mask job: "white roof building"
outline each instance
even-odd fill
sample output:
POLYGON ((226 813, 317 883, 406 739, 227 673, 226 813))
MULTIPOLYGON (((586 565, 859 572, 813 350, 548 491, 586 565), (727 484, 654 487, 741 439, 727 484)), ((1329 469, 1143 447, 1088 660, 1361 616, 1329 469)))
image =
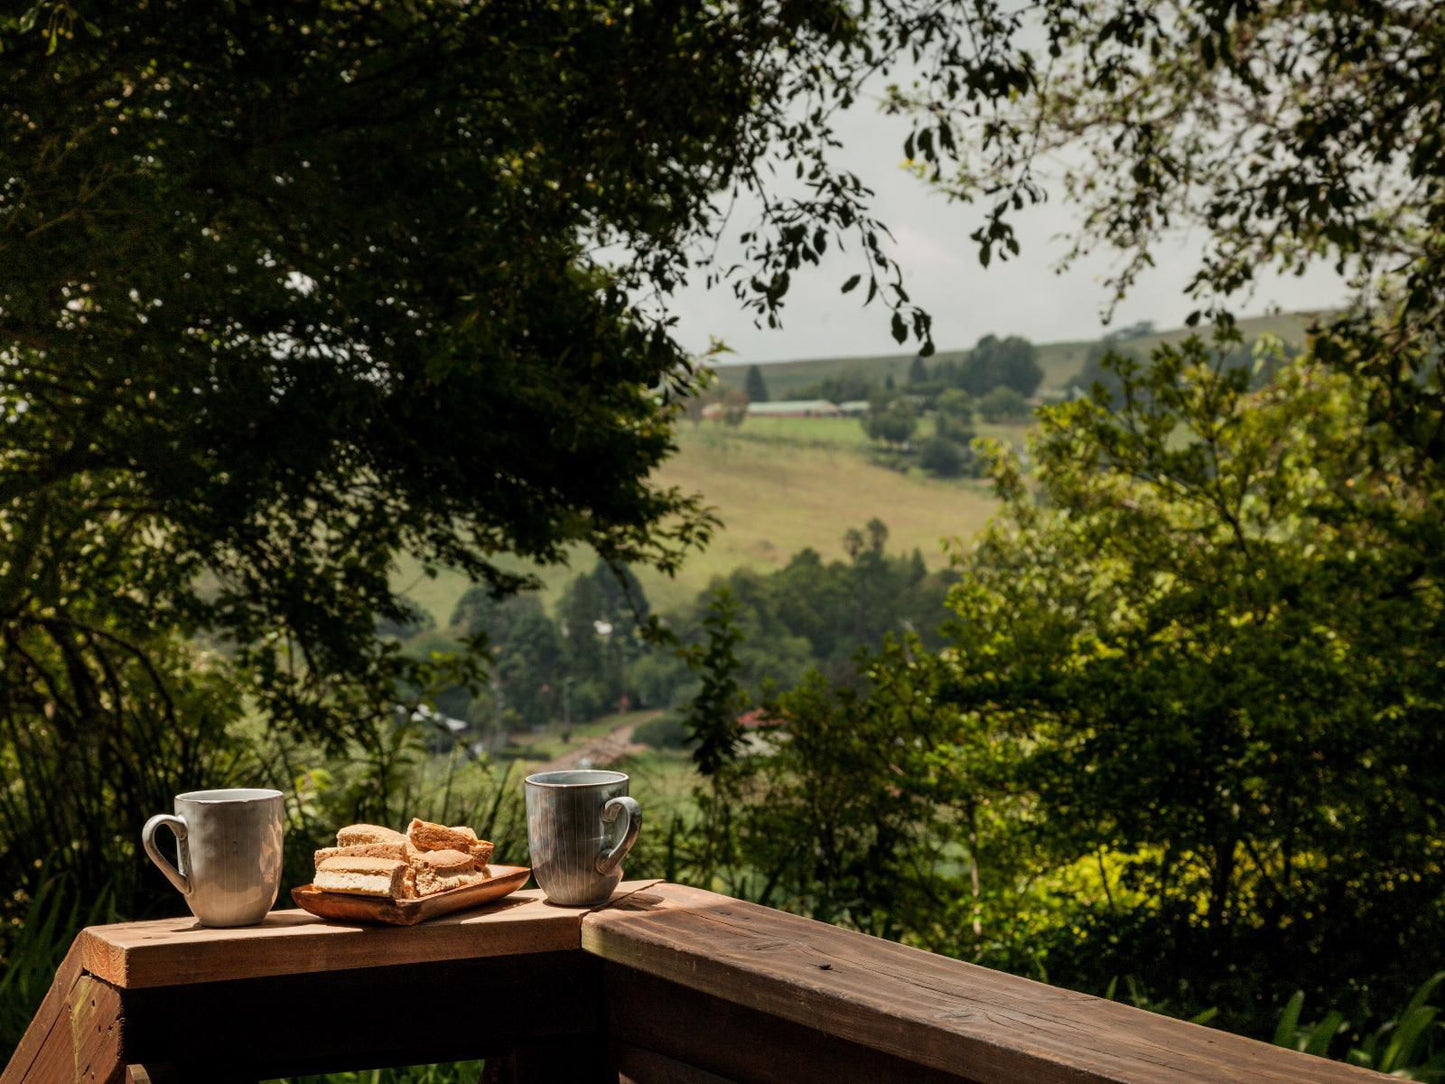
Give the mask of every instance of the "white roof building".
POLYGON ((840 414, 839 407, 827 400, 799 400, 795 401, 761 402, 748 404, 747 412, 748 416, 803 417, 834 417, 840 414))

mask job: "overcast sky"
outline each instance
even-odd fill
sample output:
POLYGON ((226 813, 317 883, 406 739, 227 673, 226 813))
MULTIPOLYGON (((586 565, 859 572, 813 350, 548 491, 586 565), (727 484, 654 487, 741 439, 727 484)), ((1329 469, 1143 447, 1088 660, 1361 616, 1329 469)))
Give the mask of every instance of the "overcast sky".
MULTIPOLYGON (((838 125, 845 146, 837 160, 876 191, 876 215, 890 227, 911 297, 934 315, 934 340, 941 351, 969 346, 984 334, 1020 334, 1036 342, 1098 338, 1106 329, 1100 315, 1108 294, 1101 283, 1112 265, 1104 253, 1080 262, 1060 276, 1054 269, 1068 245, 1055 237, 1075 227, 1074 212, 1057 198, 1017 218, 1022 255, 981 269, 970 235, 983 217, 978 205, 952 203, 902 169, 903 120, 878 114, 875 104, 863 99, 838 125)), ((823 266, 795 273, 779 330, 757 329, 727 289, 690 288, 676 296, 672 310, 680 317, 679 338, 690 351, 701 352, 714 335, 737 352, 717 360, 726 364, 836 356, 887 354, 915 348, 912 341, 899 348, 889 333, 888 311, 879 303, 863 308, 864 288, 841 296, 842 280, 858 269, 832 253, 823 266)), ((1148 319, 1161 328, 1178 327, 1195 306, 1182 292, 1197 264, 1202 239, 1185 237, 1156 253, 1157 264, 1116 312, 1111 327, 1148 319)), ((1241 314, 1258 315, 1274 306, 1286 311, 1322 309, 1340 304, 1346 294, 1340 280, 1323 267, 1301 278, 1268 276, 1241 314)), ((732 220, 738 229, 744 228, 741 207, 732 220)))

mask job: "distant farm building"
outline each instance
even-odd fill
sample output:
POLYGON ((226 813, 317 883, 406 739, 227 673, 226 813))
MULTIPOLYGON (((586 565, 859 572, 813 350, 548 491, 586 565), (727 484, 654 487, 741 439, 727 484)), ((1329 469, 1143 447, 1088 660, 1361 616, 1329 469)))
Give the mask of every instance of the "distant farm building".
POLYGON ((841 415, 851 417, 861 417, 870 413, 871 405, 868 400, 854 400, 838 404, 838 410, 841 415))
POLYGON ((840 417, 840 408, 828 400, 799 400, 794 401, 758 402, 748 404, 747 414, 751 417, 840 417))
POLYGON ((785 726, 785 720, 768 714, 763 708, 754 708, 736 718, 737 723, 742 732, 742 739, 740 751, 746 755, 773 753, 780 735, 774 732, 785 726))

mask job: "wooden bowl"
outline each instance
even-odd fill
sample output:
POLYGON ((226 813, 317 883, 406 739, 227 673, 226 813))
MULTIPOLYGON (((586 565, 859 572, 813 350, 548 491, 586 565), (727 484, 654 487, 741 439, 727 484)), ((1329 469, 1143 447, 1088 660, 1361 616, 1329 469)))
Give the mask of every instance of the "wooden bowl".
POLYGON ((351 923, 355 922, 397 925, 411 925, 458 911, 475 908, 500 899, 520 889, 530 877, 530 867, 489 865, 491 875, 484 883, 463 886, 420 898, 395 900, 388 898, 322 891, 309 884, 291 889, 291 896, 298 906, 324 919, 351 923))

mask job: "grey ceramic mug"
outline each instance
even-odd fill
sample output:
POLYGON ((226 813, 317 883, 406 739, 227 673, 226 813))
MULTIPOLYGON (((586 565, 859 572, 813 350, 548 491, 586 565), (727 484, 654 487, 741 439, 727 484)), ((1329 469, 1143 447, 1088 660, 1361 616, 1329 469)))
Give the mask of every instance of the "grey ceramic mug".
POLYGON ((275 902, 279 888, 282 864, 283 797, 280 791, 265 789, 223 789, 183 793, 174 798, 175 815, 158 814, 146 822, 141 834, 146 853, 183 895, 196 919, 204 926, 227 927, 259 924, 275 902), (155 841, 155 832, 162 826, 170 827, 177 839, 178 869, 162 855, 155 841))
POLYGON ((525 778, 525 801, 533 875, 551 903, 568 906, 584 906, 606 901, 623 877, 621 863, 635 841, 643 820, 639 804, 628 795, 629 777, 623 773, 598 770, 571 770, 539 773, 525 778))

